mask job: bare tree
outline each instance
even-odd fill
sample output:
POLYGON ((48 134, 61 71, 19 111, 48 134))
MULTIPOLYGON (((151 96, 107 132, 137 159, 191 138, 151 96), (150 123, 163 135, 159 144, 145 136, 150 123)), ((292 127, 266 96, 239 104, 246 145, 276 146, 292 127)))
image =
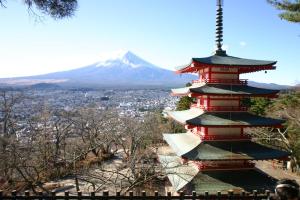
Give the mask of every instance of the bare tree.
POLYGON ((16 123, 15 125, 16 119, 16 115, 15 106, 19 103, 21 102, 24 97, 22 93, 13 91, 2 90, 1 92, 0 90, 0 120, 2 132, 5 135, 12 134, 16 134, 16 123))

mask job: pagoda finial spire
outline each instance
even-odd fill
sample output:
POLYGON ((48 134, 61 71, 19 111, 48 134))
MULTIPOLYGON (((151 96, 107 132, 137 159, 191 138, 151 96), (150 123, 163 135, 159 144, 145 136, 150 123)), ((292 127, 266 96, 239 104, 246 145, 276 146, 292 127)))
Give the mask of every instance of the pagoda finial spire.
POLYGON ((223 4, 223 0, 217 0, 217 6, 216 23, 216 47, 217 45, 216 55, 226 55, 226 50, 225 52, 222 48, 223 36, 223 7, 222 9, 223 4))

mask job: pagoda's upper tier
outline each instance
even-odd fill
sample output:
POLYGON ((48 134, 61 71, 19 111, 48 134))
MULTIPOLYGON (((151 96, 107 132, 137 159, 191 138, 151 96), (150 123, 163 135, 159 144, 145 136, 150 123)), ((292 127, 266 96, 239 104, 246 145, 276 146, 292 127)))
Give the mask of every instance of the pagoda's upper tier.
POLYGON ((239 73, 246 73, 263 70, 270 70, 275 69, 274 65, 278 62, 276 61, 270 61, 258 60, 241 58, 230 56, 226 54, 222 55, 219 55, 215 54, 215 55, 207 57, 201 58, 192 58, 192 62, 188 66, 182 67, 177 68, 177 73, 183 73, 196 72, 201 69, 203 68, 210 67, 224 67, 237 68, 239 69, 239 73))

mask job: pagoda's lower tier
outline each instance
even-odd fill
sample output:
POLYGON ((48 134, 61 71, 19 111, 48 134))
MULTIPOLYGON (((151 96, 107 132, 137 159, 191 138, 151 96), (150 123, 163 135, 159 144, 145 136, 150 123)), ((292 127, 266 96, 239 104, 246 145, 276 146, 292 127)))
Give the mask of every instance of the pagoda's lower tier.
POLYGON ((267 175, 259 170, 255 168, 247 169, 234 169, 236 170, 229 169, 217 170, 201 171, 197 166, 190 162, 182 165, 181 159, 176 156, 171 156, 159 155, 160 161, 171 184, 175 191, 184 191, 188 193, 195 191, 198 193, 203 193, 207 191, 211 193, 215 193, 219 191, 226 193, 230 190, 234 190, 234 192, 248 191, 249 192, 256 190, 260 192, 264 192, 266 190, 273 190, 276 183, 276 180, 267 175))
POLYGON ((259 160, 278 159, 282 159, 288 157, 289 153, 279 150, 270 148, 253 142, 249 140, 236 141, 232 140, 226 141, 201 141, 199 137, 192 133, 180 133, 176 134, 163 134, 165 140, 170 146, 172 148, 176 155, 188 160, 197 161, 219 161, 248 160, 259 160))

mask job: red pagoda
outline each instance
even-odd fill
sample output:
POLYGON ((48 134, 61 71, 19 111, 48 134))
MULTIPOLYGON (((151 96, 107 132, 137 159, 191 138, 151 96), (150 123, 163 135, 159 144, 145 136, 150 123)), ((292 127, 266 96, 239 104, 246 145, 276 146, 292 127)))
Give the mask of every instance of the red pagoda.
POLYGON ((276 127, 280 128, 283 121, 281 120, 258 116, 252 114, 248 112, 248 108, 242 102, 244 98, 257 97, 273 98, 277 97, 278 90, 274 90, 252 87, 247 85, 247 80, 240 79, 240 74, 254 72, 264 70, 274 70, 276 61, 268 61, 247 59, 230 56, 222 49, 223 33, 222 0, 218 0, 217 7, 217 17, 216 40, 217 49, 214 55, 202 58, 193 58, 189 65, 177 70, 177 74, 188 73, 198 73, 199 79, 193 81, 191 86, 172 90, 172 94, 176 96, 186 96, 193 97, 195 101, 188 110, 180 111, 172 111, 168 113, 169 117, 184 125, 187 131, 186 133, 164 134, 164 138, 171 148, 173 152, 167 152, 159 156, 161 162, 164 166, 173 189, 176 191, 182 190, 202 192, 208 191, 212 192, 234 190, 260 190, 271 189, 276 181, 255 168, 254 161, 261 160, 282 159, 287 157, 289 153, 271 148, 256 143, 252 141, 250 136, 244 133, 244 128, 261 127, 276 127))

